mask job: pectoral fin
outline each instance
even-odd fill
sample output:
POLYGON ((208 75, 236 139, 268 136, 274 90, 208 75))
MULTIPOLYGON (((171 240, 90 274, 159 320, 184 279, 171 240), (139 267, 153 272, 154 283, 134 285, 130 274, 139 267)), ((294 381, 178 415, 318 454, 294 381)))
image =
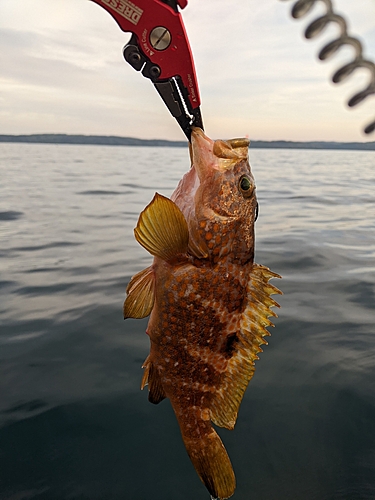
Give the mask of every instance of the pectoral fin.
POLYGON ((190 236, 188 248, 190 254, 198 258, 198 259, 207 258, 209 254, 208 253, 208 249, 206 243, 199 234, 198 229, 194 226, 190 226, 190 236))
POLYGON ((160 194, 156 193, 153 199, 147 207, 141 213, 136 227, 134 231, 136 240, 148 251, 153 255, 161 258, 167 262, 177 255, 186 253, 188 249, 189 235, 187 224, 183 214, 174 202, 160 194))
POLYGON ((151 266, 133 276, 126 290, 127 296, 123 307, 124 319, 129 318, 141 319, 147 316, 151 313, 154 304, 155 292, 155 278, 151 266))

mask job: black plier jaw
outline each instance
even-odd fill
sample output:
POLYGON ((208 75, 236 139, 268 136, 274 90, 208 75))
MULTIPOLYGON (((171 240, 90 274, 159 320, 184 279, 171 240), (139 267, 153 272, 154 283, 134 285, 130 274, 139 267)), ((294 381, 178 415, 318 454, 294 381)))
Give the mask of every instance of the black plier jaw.
POLYGON ((196 126, 203 129, 202 117, 200 111, 200 99, 193 59, 189 43, 178 7, 183 8, 187 5, 187 0, 92 0, 110 13, 123 31, 132 33, 132 37, 123 50, 124 59, 137 71, 141 71, 144 76, 150 79, 172 115, 176 119, 189 141, 191 136, 191 127, 196 126))
POLYGON ((189 105, 188 93, 186 87, 181 83, 181 78, 177 76, 166 82, 156 82, 153 84, 172 115, 177 121, 190 142, 191 136, 191 126, 200 127, 203 131, 203 123, 200 108, 198 107, 194 109, 189 105))

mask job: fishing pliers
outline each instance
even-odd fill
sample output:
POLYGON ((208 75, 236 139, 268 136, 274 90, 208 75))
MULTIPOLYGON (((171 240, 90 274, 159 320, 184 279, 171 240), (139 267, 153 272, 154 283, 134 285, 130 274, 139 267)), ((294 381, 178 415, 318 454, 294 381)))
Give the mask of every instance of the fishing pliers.
POLYGON ((200 109, 200 98, 193 58, 185 29, 179 9, 185 8, 188 0, 92 0, 106 10, 116 21, 122 31, 132 33, 130 40, 123 49, 124 58, 135 70, 141 71, 143 76, 150 79, 172 115, 176 119, 186 136, 190 141, 192 125, 204 129, 200 109))

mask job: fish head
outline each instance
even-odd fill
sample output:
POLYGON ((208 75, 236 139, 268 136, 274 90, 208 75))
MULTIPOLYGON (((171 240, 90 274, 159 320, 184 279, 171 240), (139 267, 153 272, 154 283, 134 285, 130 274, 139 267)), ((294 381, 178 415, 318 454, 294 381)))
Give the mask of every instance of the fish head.
POLYGON ((257 215, 257 202, 254 177, 251 172, 248 156, 249 139, 218 140, 214 141, 207 137, 200 128, 193 128, 192 133, 190 151, 192 168, 181 181, 172 198, 183 212, 188 223, 192 246, 205 249, 208 258, 215 263, 225 258, 240 263, 246 263, 253 260, 254 254, 254 225, 257 215))

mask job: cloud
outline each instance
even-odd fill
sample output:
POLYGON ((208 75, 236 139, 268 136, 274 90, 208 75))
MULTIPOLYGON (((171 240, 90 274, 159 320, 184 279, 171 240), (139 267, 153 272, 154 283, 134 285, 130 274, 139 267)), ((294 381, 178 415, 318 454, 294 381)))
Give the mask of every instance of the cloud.
MULTIPOLYGON (((371 99, 356 111, 348 112, 344 104, 348 97, 361 89, 369 77, 365 74, 359 75, 341 87, 334 87, 329 81, 333 71, 351 57, 350 51, 343 51, 331 62, 324 64, 317 62, 316 54, 325 42, 336 32, 332 27, 320 38, 311 42, 305 41, 302 34, 309 20, 292 21, 289 12, 292 2, 244 0, 204 0, 190 0, 183 17, 192 46, 201 90, 203 115, 207 132, 216 138, 247 134, 256 139, 365 140, 360 131, 361 125, 372 118, 374 108, 371 99)), ((150 138, 182 139, 183 135, 150 83, 123 61, 122 48, 130 36, 121 31, 110 15, 93 2, 72 0, 32 0, 2 0, 0 23, 0 133, 56 132, 129 135, 150 138)), ((337 8, 349 18, 351 31, 363 37, 368 55, 375 59, 375 3, 371 0, 336 0, 337 8)), ((322 7, 315 8, 308 19, 315 19, 322 7)))

